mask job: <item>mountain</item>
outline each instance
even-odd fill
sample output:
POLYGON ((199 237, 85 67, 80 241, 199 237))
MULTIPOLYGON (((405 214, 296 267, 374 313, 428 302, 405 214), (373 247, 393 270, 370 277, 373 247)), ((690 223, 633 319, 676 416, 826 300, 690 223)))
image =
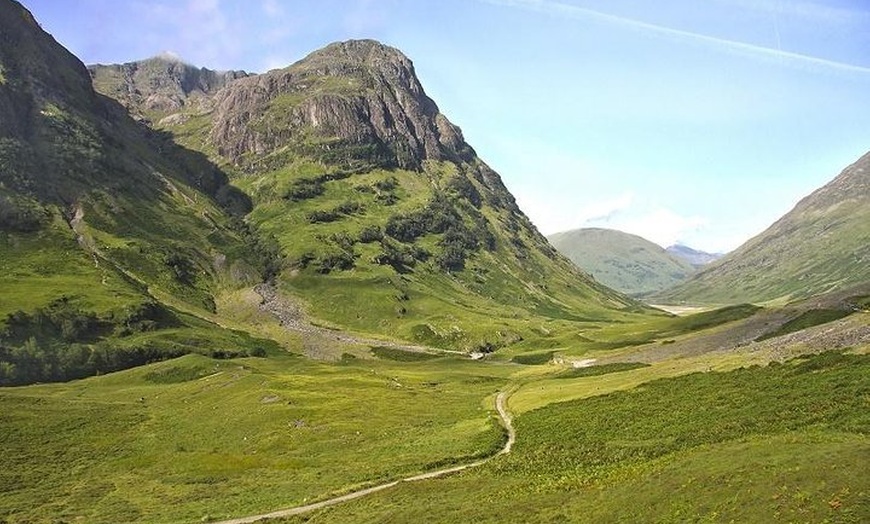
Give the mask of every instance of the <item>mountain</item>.
POLYGON ((146 60, 115 65, 92 65, 88 67, 96 90, 116 100, 133 113, 136 117, 150 120, 156 119, 179 110, 185 106, 207 103, 209 96, 235 79, 246 77, 250 75, 243 71, 214 71, 189 65, 170 53, 164 53, 146 60))
POLYGON ((676 244, 665 248, 668 253, 690 264, 695 268, 699 268, 717 260, 723 256, 721 253, 709 253, 702 251, 680 244, 676 244))
POLYGON ((633 296, 642 296, 671 287, 684 280, 695 271, 690 263, 669 253, 659 246, 638 236, 615 230, 596 228, 583 228, 555 234, 547 237, 554 247, 579 267, 607 286, 633 296))
POLYGON ((662 294, 661 300, 716 303, 761 302, 782 299, 795 299, 847 288, 870 281, 870 154, 865 154, 830 182, 803 199, 790 211, 766 230, 720 260, 708 266, 688 281, 662 294))
POLYGON ((93 91, 87 68, 41 29, 28 10, 13 1, 0 1, 0 167, 0 367, 0 384, 77 377, 192 351, 211 352, 220 349, 228 354, 243 354, 250 345, 247 335, 232 333, 178 310, 214 311, 216 295, 224 289, 258 283, 266 267, 256 243, 239 221, 251 207, 250 199, 228 183, 227 176, 201 154, 178 147, 171 140, 135 122, 118 103, 93 91))
MULTIPOLYGON (((554 250, 519 208, 497 173, 483 162, 425 92, 410 60, 399 51, 369 39, 331 44, 284 69, 233 79, 200 104, 183 104, 153 120, 156 128, 173 136, 178 143, 201 152, 229 173, 234 184, 252 197, 254 208, 247 220, 255 231, 276 238, 285 260, 276 286, 321 322, 368 333, 393 336, 435 345, 472 349, 497 347, 530 337, 531 318, 557 319, 604 318, 618 310, 635 310, 639 305, 589 278, 554 250)), ((139 77, 132 75, 123 91, 146 92, 139 77)), ((144 113, 148 107, 133 104, 132 111, 144 113)), ((91 67, 96 79, 102 69, 91 67)), ((105 92, 117 97, 117 88, 105 92)))
POLYGON ((484 351, 574 333, 571 321, 628 318, 643 309, 640 304, 590 279, 553 250, 518 207, 498 175, 481 160, 423 90, 410 61, 398 51, 370 40, 329 45, 290 67, 261 75, 200 69, 167 56, 115 66, 85 66, 44 31, 22 5, 6 0, 0 5, 0 240, 0 385, 66 379, 106 372, 195 351, 219 357, 262 353, 276 344, 212 322, 256 331, 231 298, 259 290, 275 303, 320 325, 444 347, 484 351))

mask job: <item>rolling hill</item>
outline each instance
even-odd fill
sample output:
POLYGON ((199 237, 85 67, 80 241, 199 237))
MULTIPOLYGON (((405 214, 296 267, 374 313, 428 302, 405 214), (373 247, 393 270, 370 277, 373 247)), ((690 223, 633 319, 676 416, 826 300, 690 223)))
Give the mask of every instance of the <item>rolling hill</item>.
POLYGON ((633 296, 642 296, 666 289, 684 280, 694 272, 694 267, 686 261, 671 254, 661 247, 638 236, 615 230, 596 228, 583 228, 554 234, 547 237, 554 247, 579 267, 607 286, 633 296))
POLYGON ((720 260, 708 266, 686 282, 661 294, 660 300, 672 301, 718 303, 759 302, 795 299, 845 289, 870 281, 870 154, 866 154, 845 169, 833 180, 800 201, 795 207, 766 230, 720 260))

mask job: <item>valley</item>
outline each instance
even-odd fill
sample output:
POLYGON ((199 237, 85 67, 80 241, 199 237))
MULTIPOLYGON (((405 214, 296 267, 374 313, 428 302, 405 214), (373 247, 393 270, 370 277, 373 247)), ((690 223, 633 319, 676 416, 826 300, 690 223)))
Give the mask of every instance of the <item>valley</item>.
POLYGON ((408 56, 376 40, 348 40, 328 45, 285 67, 258 74, 193 66, 168 53, 135 62, 85 65, 44 30, 28 9, 14 0, 0 0, 0 415, 0 523, 11 524, 390 522, 866 522, 870 517, 870 277, 867 268, 870 156, 864 156, 755 238, 722 258, 681 246, 666 249, 634 235, 596 228, 543 236, 494 169, 483 161, 425 91, 408 56))

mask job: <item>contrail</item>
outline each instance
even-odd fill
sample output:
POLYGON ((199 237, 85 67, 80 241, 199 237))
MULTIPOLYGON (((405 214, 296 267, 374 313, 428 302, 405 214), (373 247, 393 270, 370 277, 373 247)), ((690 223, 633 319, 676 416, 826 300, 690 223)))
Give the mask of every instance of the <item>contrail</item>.
POLYGON ((491 4, 524 9, 541 13, 577 19, 591 20, 624 27, 658 35, 702 44, 712 47, 745 53, 752 56, 790 62, 795 65, 812 66, 842 72, 865 74, 870 74, 870 68, 815 57, 716 37, 644 22, 551 0, 478 0, 491 4))
POLYGON ((777 51, 782 52, 782 45, 780 31, 779 32, 778 16, 781 11, 780 4, 779 0, 777 0, 776 9, 773 13, 773 22, 777 45, 777 51))

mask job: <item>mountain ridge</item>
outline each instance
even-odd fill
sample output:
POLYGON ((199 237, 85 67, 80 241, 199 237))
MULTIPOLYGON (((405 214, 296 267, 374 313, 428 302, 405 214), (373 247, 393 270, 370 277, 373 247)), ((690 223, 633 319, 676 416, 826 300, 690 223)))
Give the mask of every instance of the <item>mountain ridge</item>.
POLYGON ((697 300, 716 303, 783 300, 790 300, 847 288, 870 280, 870 152, 845 168, 832 180, 800 200, 796 206, 764 231, 718 261, 706 267, 690 280, 662 294, 661 299, 685 301, 697 300))
POLYGON ((664 248, 667 252, 691 264, 696 268, 700 268, 724 256, 724 253, 710 253, 692 248, 683 244, 675 244, 664 248))

